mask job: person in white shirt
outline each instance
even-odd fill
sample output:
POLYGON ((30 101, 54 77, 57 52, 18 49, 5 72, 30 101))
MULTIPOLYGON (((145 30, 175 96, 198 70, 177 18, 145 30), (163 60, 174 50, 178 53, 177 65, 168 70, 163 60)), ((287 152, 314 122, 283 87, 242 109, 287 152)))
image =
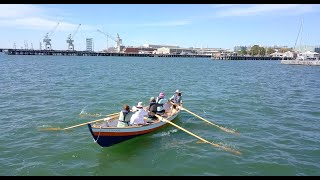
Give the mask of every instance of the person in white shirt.
POLYGON ((133 111, 135 111, 133 115, 131 116, 130 121, 130 125, 145 125, 146 123, 146 119, 145 121, 144 116, 147 116, 148 113, 143 108, 142 102, 139 102, 137 106, 132 108, 133 111))

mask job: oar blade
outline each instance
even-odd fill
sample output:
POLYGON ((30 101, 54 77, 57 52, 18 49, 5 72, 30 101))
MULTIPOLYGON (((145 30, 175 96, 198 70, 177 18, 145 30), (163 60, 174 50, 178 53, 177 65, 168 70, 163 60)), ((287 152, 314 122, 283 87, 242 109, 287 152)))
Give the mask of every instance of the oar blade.
POLYGON ((104 118, 88 122, 87 122, 64 128, 56 127, 38 127, 38 130, 41 131, 53 131, 68 130, 73 128, 82 126, 96 122, 102 121, 106 121, 119 116, 119 115, 118 111, 117 113, 113 113, 105 116, 110 116, 105 118, 104 118))
POLYGON ((241 154, 239 151, 232 149, 228 147, 223 146, 218 144, 216 144, 212 142, 210 142, 195 134, 183 128, 168 120, 167 119, 160 116, 156 114, 155 116, 162 121, 166 122, 176 127, 193 136, 197 138, 205 143, 211 144, 212 145, 216 147, 218 147, 222 149, 233 153, 238 155, 242 155, 241 154))
POLYGON ((241 133, 239 133, 234 130, 225 128, 226 127, 220 127, 220 129, 226 132, 239 135, 241 133))
POLYGON ((234 130, 229 129, 213 123, 206 119, 196 114, 185 108, 181 107, 181 109, 195 116, 196 117, 197 117, 202 120, 212 125, 217 127, 226 132, 234 134, 239 135, 239 133, 234 131, 234 130))
POLYGON ((63 130, 59 127, 39 127, 38 130, 41 131, 56 131, 63 130))
POLYGON ((94 114, 86 113, 82 113, 81 115, 81 113, 78 115, 82 118, 87 117, 100 117, 103 115, 99 114, 94 114))
MULTIPOLYGON (((226 151, 233 153, 237 155, 241 155, 242 153, 239 151, 228 147, 222 146, 220 144, 220 148, 226 151)), ((210 143, 211 145, 216 147, 216 145, 212 143, 210 143)))

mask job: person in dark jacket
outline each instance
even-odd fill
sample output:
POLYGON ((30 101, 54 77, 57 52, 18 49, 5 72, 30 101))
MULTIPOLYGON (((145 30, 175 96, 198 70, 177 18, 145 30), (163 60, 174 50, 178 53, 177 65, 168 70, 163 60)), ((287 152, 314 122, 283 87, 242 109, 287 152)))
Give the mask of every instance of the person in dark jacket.
POLYGON ((155 97, 151 97, 150 100, 148 110, 149 111, 148 114, 148 119, 154 120, 158 119, 157 118, 155 115, 157 111, 157 105, 155 97))

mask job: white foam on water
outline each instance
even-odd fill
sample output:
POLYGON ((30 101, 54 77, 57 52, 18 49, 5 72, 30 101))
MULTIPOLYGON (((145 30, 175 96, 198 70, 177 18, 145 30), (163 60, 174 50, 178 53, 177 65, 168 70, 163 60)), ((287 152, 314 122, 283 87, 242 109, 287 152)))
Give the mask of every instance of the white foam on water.
POLYGON ((175 133, 179 130, 177 129, 172 129, 174 130, 170 130, 166 132, 162 132, 154 134, 153 136, 155 137, 159 137, 170 136, 170 134, 175 133))

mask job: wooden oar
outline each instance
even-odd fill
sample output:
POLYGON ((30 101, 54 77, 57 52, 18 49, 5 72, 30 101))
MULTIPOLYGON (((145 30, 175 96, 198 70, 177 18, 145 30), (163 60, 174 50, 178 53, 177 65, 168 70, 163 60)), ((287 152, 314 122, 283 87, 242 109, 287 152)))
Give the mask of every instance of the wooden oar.
POLYGON ((189 131, 181 127, 166 119, 156 114, 155 115, 159 120, 164 121, 178 128, 195 137, 206 143, 210 144, 214 146, 230 152, 234 153, 238 155, 241 155, 241 152, 238 151, 218 144, 210 142, 204 139, 197 135, 196 135, 189 131))
POLYGON ((118 117, 119 115, 119 113, 114 113, 112 114, 106 115, 110 117, 108 117, 99 119, 84 123, 68 127, 64 128, 57 127, 47 128, 38 128, 38 130, 43 131, 51 131, 66 130, 71 129, 73 128, 82 126, 96 122, 103 121, 107 121, 115 117, 118 117))
POLYGON ((88 116, 91 117, 96 117, 107 116, 116 115, 117 113, 110 114, 106 115, 104 115, 98 114, 100 115, 96 114, 89 114, 91 113, 80 114, 82 113, 79 114, 81 118, 82 117, 88 116))
POLYGON ((180 106, 170 101, 171 103, 172 104, 177 106, 182 110, 186 111, 191 114, 208 123, 219 128, 224 131, 230 133, 237 134, 237 135, 240 133, 233 131, 235 130, 228 129, 224 127, 218 125, 211 122, 196 114, 183 107, 180 106))

